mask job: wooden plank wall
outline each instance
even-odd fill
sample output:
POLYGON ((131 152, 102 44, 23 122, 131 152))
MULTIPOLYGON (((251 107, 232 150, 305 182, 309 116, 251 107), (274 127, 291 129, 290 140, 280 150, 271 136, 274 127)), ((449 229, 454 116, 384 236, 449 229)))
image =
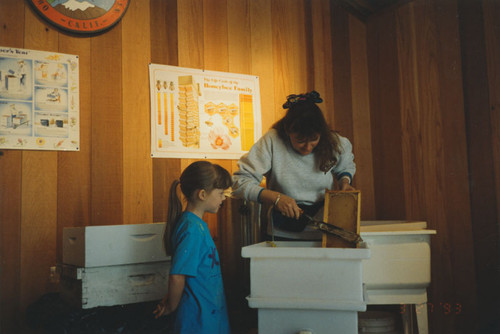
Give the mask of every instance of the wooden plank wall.
POLYGON ((121 72, 122 80, 122 95, 123 135, 122 139, 123 155, 123 224, 149 223, 153 222, 153 201, 152 182, 153 174, 150 144, 150 114, 149 73, 146 69, 151 60, 150 47, 150 25, 142 24, 141 29, 137 29, 138 22, 150 22, 150 7, 138 1, 131 1, 126 15, 122 21, 122 48, 121 52, 122 64, 121 72))
POLYGON ((485 39, 486 55, 488 78, 489 103, 491 127, 491 135, 493 162, 493 169, 495 182, 494 187, 496 189, 497 211, 497 220, 500 215, 500 111, 500 65, 497 60, 500 59, 500 26, 497 19, 500 14, 500 2, 493 0, 483 0, 484 25, 485 39))
MULTIPOLYGON (((477 192, 470 193, 469 159, 483 152, 467 135, 472 133, 468 122, 478 120, 473 112, 466 118, 463 86, 471 81, 463 79, 462 65, 463 57, 459 0, 417 0, 389 9, 362 22, 342 9, 336 0, 297 0, 291 6, 289 0, 166 0, 132 1, 122 22, 106 33, 90 37, 75 36, 59 31, 39 18, 25 2, 0 0, 0 46, 56 51, 80 56, 80 119, 81 147, 79 152, 51 152, 4 150, 0 156, 0 185, 1 329, 7 333, 20 322, 24 308, 43 294, 58 288, 49 281, 49 268, 61 260, 61 235, 64 227, 77 226, 143 223, 166 220, 168 190, 171 183, 192 160, 186 159, 150 159, 148 63, 155 63, 255 75, 260 77, 263 132, 285 113, 281 106, 287 94, 318 90, 326 101, 321 105, 330 124, 353 142, 358 168, 355 184, 362 192, 362 219, 422 219, 439 232, 432 242, 432 282, 429 299, 434 309, 429 314, 432 333, 468 333, 482 310, 475 310, 484 300, 476 300, 475 284, 488 284, 485 274, 491 271, 491 261, 478 261, 490 248, 483 246, 477 232, 496 230, 489 240, 498 238, 498 226, 491 218, 475 227, 474 212, 481 208, 477 192)), ((496 181, 486 185, 491 198, 487 202, 488 212, 499 214, 500 193, 499 96, 499 30, 497 21, 499 6, 495 0, 483 0, 479 9, 484 40, 482 48, 486 83, 482 83, 488 93, 490 132, 480 140, 490 140, 490 175, 496 181)), ((229 201, 219 215, 206 215, 220 252, 227 289, 235 289, 239 277, 239 224, 236 204, 229 201)), ((215 160, 231 172, 237 168, 235 160, 215 160)), ((472 177, 481 177, 482 166, 479 162, 472 177)), ((482 118, 479 127, 486 126, 482 118)))
POLYGON ((122 66, 121 50, 122 46, 121 22, 119 25, 105 34, 90 38, 90 60, 91 98, 90 102, 91 128, 90 145, 91 149, 90 186, 91 195, 90 199, 91 211, 89 225, 114 225, 123 223, 123 153, 121 142, 123 135, 122 94, 122 78, 119 70, 122 66), (104 86, 102 82, 110 83, 104 86))
MULTIPOLYGON (((483 7, 486 54, 488 81, 490 121, 492 153, 493 175, 494 182, 489 182, 489 187, 493 188, 493 191, 496 198, 496 226, 495 223, 495 214, 490 211, 490 217, 488 221, 489 227, 488 229, 494 237, 490 239, 494 245, 496 241, 496 247, 487 248, 498 254, 500 253, 500 226, 499 222, 500 218, 500 65, 498 59, 500 59, 500 25, 497 20, 500 15, 500 3, 495 0, 484 0, 482 3, 483 7)), ((481 311, 489 317, 487 318, 498 319, 498 308, 497 303, 500 298, 500 289, 498 288, 487 295, 487 289, 483 290, 485 294, 486 301, 485 305, 481 307, 481 311)), ((487 264, 483 277, 488 285, 492 284, 498 287, 499 275, 500 259, 493 257, 487 264)), ((490 207, 495 206, 495 203, 489 202, 490 207)), ((491 257, 488 253, 486 256, 491 257)))
POLYGON ((498 75, 495 70, 498 63, 498 34, 499 28, 497 22, 490 20, 494 16, 500 13, 498 4, 488 1, 482 1, 474 2, 459 0, 458 5, 464 89, 464 101, 467 136, 467 146, 469 154, 470 193, 471 203, 472 230, 475 243, 474 247, 477 285, 479 321, 483 323, 489 319, 498 319, 499 312, 498 301, 500 297, 500 289, 498 285, 500 278, 499 261, 498 254, 500 254, 498 207, 498 190, 495 186, 498 181, 498 141, 498 110, 495 110, 495 101, 498 88, 495 81, 498 75))
MULTIPOLYGON (((0 160, 0 253, 1 258, 0 279, 0 309, 1 313, 0 324, 2 332, 13 331, 13 324, 20 322, 21 317, 20 293, 21 287, 19 280, 21 268, 20 264, 21 244, 21 201, 22 195, 21 186, 22 172, 21 168, 22 162, 22 151, 10 150, 12 151, 1 151, 0 160)), ((0 45, 5 46, 24 48, 24 7, 22 3, 11 4, 4 1, 0 3, 0 28, 2 32, 0 36, 0 45)))
MULTIPOLYGON (((29 151, 24 151, 22 155, 21 194, 21 229, 20 278, 21 289, 20 302, 22 307, 31 301, 31 297, 39 291, 49 288, 48 280, 32 280, 43 273, 47 278, 48 270, 56 255, 57 213, 58 156, 57 152, 29 151), (28 207, 32 208, 29 210, 23 210, 28 207)), ((24 47, 31 49, 39 49, 43 48, 48 51, 58 51, 58 34, 53 30, 45 29, 43 24, 32 11, 28 11, 25 16, 24 47)))
POLYGON ((416 0, 371 17, 367 22, 372 144, 377 219, 396 219, 402 217, 427 221, 430 228, 437 230, 437 235, 432 238, 432 282, 429 291, 429 317, 431 333, 469 333, 476 332, 498 317, 498 308, 493 300, 498 300, 498 239, 498 185, 491 181, 498 178, 498 152, 491 147, 498 148, 498 112, 494 112, 498 87, 495 70, 498 66, 498 24, 493 19, 499 10, 495 2, 484 2, 485 11, 481 11, 481 2, 446 0, 440 1, 416 0))

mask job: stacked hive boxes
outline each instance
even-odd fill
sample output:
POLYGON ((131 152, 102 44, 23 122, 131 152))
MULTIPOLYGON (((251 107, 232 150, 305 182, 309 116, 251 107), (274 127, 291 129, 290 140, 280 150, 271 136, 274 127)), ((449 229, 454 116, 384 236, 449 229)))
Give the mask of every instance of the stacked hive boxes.
POLYGON ((199 107, 198 90, 195 84, 194 84, 192 76, 179 76, 179 102, 178 106, 179 110, 179 129, 180 139, 184 147, 190 147, 199 148, 200 140, 199 111, 199 107))
MULTIPOLYGON (((363 262, 363 282, 366 288, 367 304, 372 305, 386 305, 391 304, 402 305, 413 304, 419 333, 428 333, 427 294, 427 288, 431 281, 431 236, 436 234, 436 231, 427 229, 427 223, 420 221, 361 221, 361 236, 372 252, 371 260, 363 262)), ((411 328, 413 319, 412 312, 403 312, 403 328, 411 328)))
POLYGON ((76 228, 65 228, 63 232, 63 264, 58 265, 61 278, 60 282, 61 294, 68 301, 75 305, 85 309, 100 306, 108 306, 159 300, 163 298, 167 291, 168 274, 170 267, 170 259, 165 255, 162 244, 162 237, 165 224, 161 223, 149 224, 75 227, 76 228))
POLYGON ((275 242, 276 248, 264 242, 242 248, 242 258, 250 258, 250 295, 247 299, 250 307, 258 309, 258 334, 275 334, 298 333, 307 329, 317 334, 336 333, 357 333, 357 312, 366 311, 366 304, 363 293, 362 270, 362 261, 370 258, 370 251, 364 244, 357 248, 321 248, 321 242, 291 241, 275 242))

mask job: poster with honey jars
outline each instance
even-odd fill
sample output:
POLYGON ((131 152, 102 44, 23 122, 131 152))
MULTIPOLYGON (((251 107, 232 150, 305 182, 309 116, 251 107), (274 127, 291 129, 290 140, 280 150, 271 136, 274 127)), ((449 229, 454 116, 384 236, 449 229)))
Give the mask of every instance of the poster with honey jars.
POLYGON ((78 151, 80 142, 79 133, 79 65, 78 56, 58 53, 7 47, 0 47, 0 149, 57 150, 78 151))
POLYGON ((209 71, 156 64, 149 64, 151 103, 151 151, 152 157, 186 158, 205 159, 239 159, 241 155, 247 152, 253 144, 261 135, 261 116, 259 86, 259 78, 255 76, 213 71, 209 71))

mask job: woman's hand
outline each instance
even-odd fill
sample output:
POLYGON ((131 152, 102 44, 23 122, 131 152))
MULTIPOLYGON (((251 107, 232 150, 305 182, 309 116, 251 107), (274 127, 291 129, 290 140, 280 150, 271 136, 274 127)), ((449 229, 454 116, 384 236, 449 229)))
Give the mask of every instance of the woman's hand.
POLYGON ((292 218, 299 219, 300 215, 301 215, 302 211, 298 206, 294 199, 286 195, 282 194, 281 193, 278 201, 275 206, 276 209, 282 214, 287 217, 292 218))
POLYGON ((342 178, 340 182, 340 189, 343 191, 352 191, 356 189, 350 185, 350 180, 346 178, 342 178))
POLYGON ((282 193, 268 189, 264 189, 261 193, 260 198, 261 201, 269 204, 274 205, 275 209, 279 211, 283 215, 287 217, 292 218, 298 219, 301 215, 302 211, 298 206, 294 199, 282 193))

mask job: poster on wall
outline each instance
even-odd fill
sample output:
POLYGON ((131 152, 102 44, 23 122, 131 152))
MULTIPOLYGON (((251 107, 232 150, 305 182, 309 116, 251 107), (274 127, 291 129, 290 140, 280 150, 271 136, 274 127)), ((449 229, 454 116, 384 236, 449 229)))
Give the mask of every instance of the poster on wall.
POLYGON ((58 150, 79 151, 79 69, 78 56, 58 53, 5 47, 0 47, 0 149, 58 150))
POLYGON ((261 135, 261 117, 259 83, 259 78, 255 76, 186 68, 154 64, 150 64, 151 124, 151 145, 152 157, 222 159, 239 159, 254 143, 261 135))

